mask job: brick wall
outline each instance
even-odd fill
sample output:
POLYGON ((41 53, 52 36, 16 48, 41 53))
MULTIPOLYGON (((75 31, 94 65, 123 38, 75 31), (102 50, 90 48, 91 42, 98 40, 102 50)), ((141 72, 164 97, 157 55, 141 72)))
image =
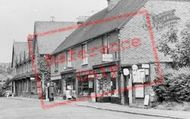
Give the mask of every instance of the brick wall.
MULTIPOLYGON (((101 36, 97 38, 96 38, 93 40, 87 42, 88 48, 87 52, 88 56, 88 65, 82 65, 82 58, 78 57, 80 56, 79 53, 82 49, 82 44, 80 44, 72 48, 72 52, 74 52, 73 57, 74 60, 72 62, 72 66, 73 68, 78 70, 80 71, 87 70, 91 70, 93 65, 101 64, 103 63, 102 60, 102 55, 101 51, 102 45, 102 38, 101 36)), ((55 72, 55 66, 53 63, 51 66, 51 71, 52 75, 59 75, 63 70, 64 72, 64 67, 68 66, 66 65, 66 61, 64 62, 59 62, 58 68, 58 72, 55 73, 54 70, 55 72)), ((108 37, 107 37, 109 41, 109 44, 114 43, 118 43, 118 34, 117 32, 114 32, 110 33, 108 37)), ((117 54, 113 51, 112 51, 109 53, 114 55, 117 54)), ((116 58, 115 60, 117 60, 116 58)))
MULTIPOLYGON (((119 37, 121 40, 122 41, 128 39, 139 38, 141 41, 141 45, 135 48, 128 48, 127 50, 123 50, 121 53, 121 63, 124 64, 135 64, 142 63, 155 62, 154 55, 155 54, 153 51, 150 39, 150 35, 146 27, 146 21, 145 16, 139 15, 137 15, 128 22, 120 31, 119 37)), ((175 13, 175 16, 179 17, 180 19, 176 25, 176 26, 173 27, 178 27, 179 29, 183 28, 184 24, 188 20, 190 16, 188 7, 189 9, 190 2, 170 1, 162 1, 156 0, 158 1, 150 1, 146 3, 145 8, 146 9, 149 11, 151 17, 154 15, 158 15, 161 13, 173 10, 177 10, 173 13, 175 13)), ((158 41, 163 33, 164 33, 171 28, 167 27, 164 26, 165 28, 157 30, 154 26, 153 29, 156 43, 158 43, 158 41)), ((161 53, 159 53, 159 57, 160 61, 165 62, 171 61, 172 60, 168 57, 166 57, 161 53)), ((151 20, 152 22, 154 21, 152 20, 151 20)))

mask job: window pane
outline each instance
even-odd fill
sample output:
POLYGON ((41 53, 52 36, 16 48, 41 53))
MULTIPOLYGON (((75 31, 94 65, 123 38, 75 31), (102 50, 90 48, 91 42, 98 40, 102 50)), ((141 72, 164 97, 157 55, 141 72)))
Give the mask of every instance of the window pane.
POLYGON ((87 43, 83 45, 82 46, 82 53, 83 51, 82 55, 83 59, 83 64, 88 64, 88 52, 87 54, 88 50, 87 52, 88 48, 87 43))
POLYGON ((109 45, 107 36, 103 36, 102 41, 103 39, 103 45, 102 43, 103 47, 102 45, 103 50, 103 54, 108 54, 109 53, 109 49, 108 51, 109 47, 108 43, 109 45))

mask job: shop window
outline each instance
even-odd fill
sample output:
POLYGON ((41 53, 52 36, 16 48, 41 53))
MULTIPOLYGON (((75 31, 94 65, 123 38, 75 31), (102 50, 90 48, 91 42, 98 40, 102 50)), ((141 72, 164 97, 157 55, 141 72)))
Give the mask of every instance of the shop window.
POLYGON ((85 96, 89 95, 90 92, 89 83, 86 76, 80 78, 84 79, 80 81, 79 84, 79 95, 81 95, 85 96))

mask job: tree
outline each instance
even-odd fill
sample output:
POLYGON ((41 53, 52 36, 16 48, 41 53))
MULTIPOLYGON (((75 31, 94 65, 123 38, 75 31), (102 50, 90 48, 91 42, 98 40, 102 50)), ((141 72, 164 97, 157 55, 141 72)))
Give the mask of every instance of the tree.
POLYGON ((190 23, 186 23, 185 28, 184 27, 181 31, 176 28, 171 28, 169 31, 162 35, 162 37, 158 40, 160 41, 158 45, 158 49, 159 51, 164 53, 165 55, 169 55, 173 59, 175 66, 175 68, 180 68, 185 66, 190 66, 190 23))
POLYGON ((45 92, 45 86, 47 86, 47 83, 50 82, 51 72, 49 63, 50 57, 46 56, 42 57, 38 57, 38 62, 39 70, 38 68, 39 72, 39 77, 42 83, 42 89, 43 93, 42 91, 42 96, 46 96, 45 95, 46 90, 45 92))
POLYGON ((46 57, 40 57, 39 60, 38 64, 39 66, 39 71, 40 79, 43 79, 48 82, 49 80, 50 82, 50 75, 51 75, 50 71, 50 67, 46 59, 44 58, 46 57))
POLYGON ((169 31, 162 35, 160 39, 159 38, 158 49, 159 51, 164 53, 165 55, 169 55, 173 59, 174 69, 173 68, 164 70, 163 75, 164 79, 162 83, 159 83, 153 86, 153 89, 157 96, 159 101, 175 101, 179 102, 190 101, 190 76, 189 72, 190 68, 190 22, 185 24, 184 28, 182 28, 182 30, 175 28, 171 28, 169 31))

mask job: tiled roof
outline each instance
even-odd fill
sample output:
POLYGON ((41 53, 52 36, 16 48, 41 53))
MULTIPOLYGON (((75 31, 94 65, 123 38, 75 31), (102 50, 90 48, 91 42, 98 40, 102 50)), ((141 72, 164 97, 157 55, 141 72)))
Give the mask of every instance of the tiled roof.
MULTIPOLYGON (((54 52, 53 54, 56 54, 64 50, 77 44, 85 41, 96 37, 101 35, 112 31, 119 28, 131 19, 130 17, 127 17, 125 18, 113 20, 99 24, 91 25, 85 26, 87 27, 82 27, 76 30, 63 42, 62 43, 54 52)), ((86 22, 87 23, 98 20, 109 18, 123 14, 125 14, 138 11, 148 0, 121 0, 116 6, 116 7, 109 11, 107 8, 101 11, 89 18, 86 22)))
POLYGON ((19 62, 21 58, 21 61, 25 60, 24 59, 24 54, 27 59, 29 55, 28 43, 26 42, 14 42, 13 47, 14 52, 14 56, 17 60, 19 62))
MULTIPOLYGON (((65 38, 73 32, 73 30, 67 30, 69 31, 62 32, 58 32, 53 34, 49 34, 42 36, 37 37, 37 41, 39 52, 39 54, 51 54, 55 49, 56 48, 65 40, 65 38)), ((74 25, 76 25, 76 23, 72 22, 62 22, 42 21, 38 21, 40 22, 35 22, 34 30, 34 34, 42 33, 50 31, 59 29, 74 25)))
POLYGON ((19 74, 17 75, 12 78, 12 81, 17 80, 22 80, 27 78, 25 77, 31 77, 35 75, 33 72, 25 72, 27 73, 19 74))

